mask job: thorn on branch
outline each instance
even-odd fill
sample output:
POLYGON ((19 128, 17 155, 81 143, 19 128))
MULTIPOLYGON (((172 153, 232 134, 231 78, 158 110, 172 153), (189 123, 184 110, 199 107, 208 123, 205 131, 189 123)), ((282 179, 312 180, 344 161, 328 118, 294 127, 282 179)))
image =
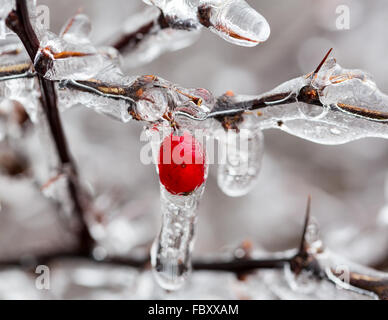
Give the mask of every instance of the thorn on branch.
POLYGON ((329 50, 324 57, 313 73, 313 76, 316 76, 322 67, 323 65, 326 61, 333 49, 334 48, 330 48, 329 50))
POLYGON ((310 222, 311 202, 311 195, 308 196, 308 197, 305 215, 305 217, 302 235, 300 244, 299 249, 299 254, 303 254, 303 253, 307 252, 308 248, 308 244, 306 238, 307 234, 308 226, 310 222))
POLYGON ((310 221, 311 201, 311 197, 309 194, 307 203, 304 223, 301 240, 298 252, 291 260, 290 263, 291 269, 297 277, 303 270, 309 271, 318 278, 321 279, 324 277, 324 273, 317 260, 309 251, 309 245, 307 239, 306 240, 308 228, 310 221))

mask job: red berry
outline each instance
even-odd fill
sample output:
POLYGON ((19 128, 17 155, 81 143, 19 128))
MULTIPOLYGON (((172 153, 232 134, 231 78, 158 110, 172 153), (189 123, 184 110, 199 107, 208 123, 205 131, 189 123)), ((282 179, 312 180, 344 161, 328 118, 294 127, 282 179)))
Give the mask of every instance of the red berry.
POLYGON ((186 132, 180 136, 168 135, 163 141, 160 148, 158 163, 160 181, 169 192, 173 194, 189 194, 204 183, 206 170, 205 163, 205 153, 202 145, 189 133, 186 132))

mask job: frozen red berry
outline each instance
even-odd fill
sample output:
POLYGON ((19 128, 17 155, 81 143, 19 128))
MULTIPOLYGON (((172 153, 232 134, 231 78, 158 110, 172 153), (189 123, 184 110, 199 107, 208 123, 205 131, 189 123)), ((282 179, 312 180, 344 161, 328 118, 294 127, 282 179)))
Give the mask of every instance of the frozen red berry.
POLYGON ((204 183, 206 174, 205 153, 202 145, 188 132, 184 132, 184 134, 178 136, 171 134, 164 139, 161 145, 159 153, 158 165, 160 181, 169 192, 173 194, 187 194, 192 192, 204 183))

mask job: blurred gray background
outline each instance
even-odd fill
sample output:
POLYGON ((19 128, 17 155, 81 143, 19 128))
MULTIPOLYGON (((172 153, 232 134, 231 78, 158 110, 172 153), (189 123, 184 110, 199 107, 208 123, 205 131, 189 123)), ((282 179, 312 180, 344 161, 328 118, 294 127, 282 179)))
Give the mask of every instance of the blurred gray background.
MULTIPOLYGON (((195 249, 196 256, 233 249, 246 239, 251 240, 255 247, 268 251, 284 250, 297 246, 300 237, 307 196, 312 194, 312 214, 316 219, 324 244, 344 256, 366 265, 378 264, 385 259, 388 251, 387 215, 383 209, 386 201, 385 183, 388 170, 388 141, 380 139, 365 139, 339 146, 317 145, 275 130, 267 130, 265 134, 265 155, 258 185, 249 195, 239 198, 229 198, 217 188, 215 165, 211 167, 206 189, 199 210, 198 234, 195 249)), ((131 75, 154 74, 185 87, 204 87, 218 95, 228 90, 243 94, 259 94, 271 89, 282 82, 314 70, 329 48, 333 47, 333 55, 344 68, 359 68, 370 73, 382 91, 388 92, 387 63, 388 42, 385 34, 388 29, 388 2, 384 0, 363 1, 329 0, 274 0, 268 1, 247 1, 266 18, 271 27, 271 36, 266 42, 254 48, 238 47, 226 42, 207 30, 203 30, 199 41, 189 48, 166 54, 150 64, 125 71, 131 75), (343 4, 350 7, 350 30, 336 30, 336 7, 343 4)), ((140 164, 140 150, 144 143, 139 141, 142 125, 134 122, 122 124, 82 107, 76 107, 62 115, 72 151, 79 165, 83 179, 91 185, 96 195, 107 195, 112 198, 118 210, 112 213, 123 217, 123 225, 112 229, 118 244, 132 241, 134 246, 149 244, 159 228, 159 186, 154 167, 140 164)), ((64 232, 52 206, 46 203, 40 205, 39 195, 21 181, 12 181, 3 177, 0 183, 0 199, 9 204, 0 217, 0 256, 7 257, 29 254, 71 245, 71 235, 64 232)), ((145 7, 141 0, 70 0, 64 1, 38 0, 38 4, 47 4, 50 9, 50 27, 55 33, 81 7, 84 13, 90 16, 93 25, 92 40, 100 44, 110 37, 130 15, 145 7)), ((74 291, 56 297, 94 297, 74 291)), ((19 279, 10 282, 17 297, 19 279)), ((99 297, 111 298, 109 290, 99 297)))

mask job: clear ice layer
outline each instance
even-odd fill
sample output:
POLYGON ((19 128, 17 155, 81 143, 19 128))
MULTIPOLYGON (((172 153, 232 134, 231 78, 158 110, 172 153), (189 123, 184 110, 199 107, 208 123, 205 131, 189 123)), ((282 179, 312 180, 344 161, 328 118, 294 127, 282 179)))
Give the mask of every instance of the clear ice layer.
POLYGON ((48 31, 46 31, 40 34, 40 48, 35 58, 34 65, 35 69, 46 78, 50 80, 60 80, 69 79, 86 80, 94 77, 112 64, 111 57, 102 53, 95 47, 91 43, 88 37, 91 29, 90 22, 87 16, 81 14, 77 14, 63 27, 60 36, 48 31))
POLYGON ((203 192, 204 185, 200 187, 188 196, 174 195, 171 194, 161 185, 161 198, 162 224, 160 232, 152 245, 151 254, 151 261, 154 275, 156 280, 161 287, 167 290, 176 290, 182 287, 191 272, 191 257, 194 244, 194 240, 195 228, 197 219, 196 210, 199 200, 203 192))
POLYGON ((148 4, 157 6, 162 10, 170 25, 174 28, 196 29, 203 25, 227 41, 237 45, 252 47, 267 40, 270 34, 270 28, 266 19, 252 8, 244 0, 142 0, 148 4))
POLYGON ((388 138, 388 96, 380 91, 369 75, 363 71, 345 69, 336 63, 334 59, 329 59, 316 75, 308 75, 290 80, 261 96, 237 96, 233 98, 236 103, 248 105, 251 101, 263 99, 281 93, 288 93, 287 97, 282 100, 268 102, 265 106, 244 115, 244 121, 240 128, 251 128, 256 127, 262 129, 276 128, 291 134, 316 143, 332 145, 345 143, 365 137, 373 137, 388 138), (282 104, 282 101, 292 96, 298 96, 302 89, 307 86, 314 88, 318 94, 317 98, 320 105, 312 104, 307 104, 296 99, 295 103, 282 104))

